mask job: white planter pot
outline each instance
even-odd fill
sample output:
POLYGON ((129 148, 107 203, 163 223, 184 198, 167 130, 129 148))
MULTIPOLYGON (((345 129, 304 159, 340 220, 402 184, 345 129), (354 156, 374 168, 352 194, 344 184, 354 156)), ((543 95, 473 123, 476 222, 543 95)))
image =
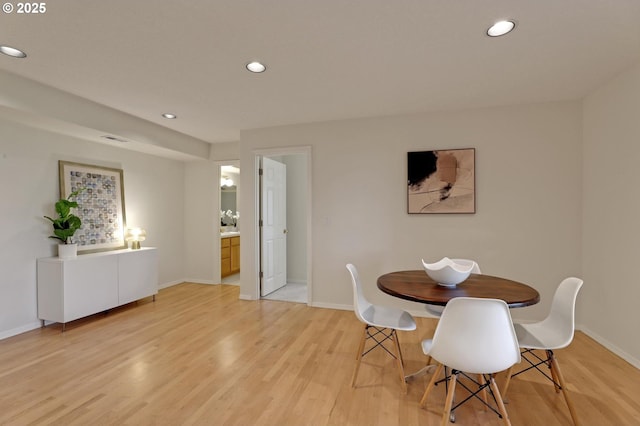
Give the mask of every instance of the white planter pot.
POLYGON ((77 244, 73 243, 75 244, 59 244, 58 247, 58 257, 62 259, 72 259, 77 257, 77 244))

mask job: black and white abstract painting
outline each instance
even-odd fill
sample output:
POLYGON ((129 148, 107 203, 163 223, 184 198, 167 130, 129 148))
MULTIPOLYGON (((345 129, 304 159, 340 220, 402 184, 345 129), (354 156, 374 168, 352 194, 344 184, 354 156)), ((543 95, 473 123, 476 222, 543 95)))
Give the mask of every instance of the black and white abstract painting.
POLYGON ((475 148, 463 149, 439 150, 413 152, 408 152, 408 213, 413 214, 446 213, 475 213, 475 148))

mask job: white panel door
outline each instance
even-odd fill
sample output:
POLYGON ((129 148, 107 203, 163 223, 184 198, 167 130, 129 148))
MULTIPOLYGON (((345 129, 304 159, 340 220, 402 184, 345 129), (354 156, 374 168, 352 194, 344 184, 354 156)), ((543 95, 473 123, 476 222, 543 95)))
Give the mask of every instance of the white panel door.
POLYGON ((263 158, 263 165, 261 201, 262 236, 261 253, 261 270, 263 275, 261 282, 261 296, 265 296, 286 285, 286 168, 284 164, 268 158, 263 158))

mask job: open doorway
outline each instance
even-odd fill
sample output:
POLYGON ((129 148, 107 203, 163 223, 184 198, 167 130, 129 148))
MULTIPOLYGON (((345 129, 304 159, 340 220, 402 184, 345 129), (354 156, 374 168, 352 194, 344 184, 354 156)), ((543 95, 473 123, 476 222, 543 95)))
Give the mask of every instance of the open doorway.
POLYGON ((240 250, 241 238, 240 213, 238 208, 240 173, 240 169, 236 161, 228 164, 219 165, 220 210, 219 214, 220 234, 220 269, 221 283, 228 284, 239 285, 240 281, 240 250))
POLYGON ((259 227, 260 264, 259 295, 264 299, 303 303, 311 303, 311 288, 309 276, 308 255, 310 224, 308 212, 310 202, 309 155, 307 151, 293 150, 294 151, 260 156, 259 166, 262 171, 260 176, 259 227), (279 185, 285 194, 278 195, 278 189, 279 185))

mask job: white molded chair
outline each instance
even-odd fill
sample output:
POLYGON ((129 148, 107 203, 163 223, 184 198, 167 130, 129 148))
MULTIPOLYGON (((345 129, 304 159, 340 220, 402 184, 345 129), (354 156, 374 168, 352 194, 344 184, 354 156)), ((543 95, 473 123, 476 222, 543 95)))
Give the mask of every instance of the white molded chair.
POLYGON ((512 375, 509 369, 503 391, 503 395, 506 395, 511 378, 531 369, 536 369, 553 382, 556 392, 562 391, 573 421, 575 425, 579 424, 575 409, 569 397, 564 379, 557 360, 553 352, 555 350, 565 348, 572 342, 575 328, 575 306, 578 293, 583 284, 583 280, 574 277, 570 277, 563 280, 556 290, 548 316, 540 322, 515 324, 515 328, 522 354, 522 358, 530 364, 530 366, 512 375), (541 369, 540 365, 546 365, 550 371, 550 376, 541 369), (545 357, 541 357, 536 354, 535 350, 545 351, 545 357))
POLYGON ((451 300, 446 306, 440 319, 433 338, 422 342, 423 351, 437 361, 438 365, 430 381, 420 402, 423 408, 426 404, 428 396, 444 366, 451 368, 451 375, 445 378, 446 382, 450 380, 441 425, 446 425, 453 410, 470 398, 475 397, 482 401, 503 419, 504 424, 510 425, 507 413, 494 378, 494 374, 507 369, 520 361, 520 350, 507 304, 503 300, 479 298, 459 297, 451 300), (460 382, 472 395, 452 408, 456 384, 461 373, 478 385, 473 389, 460 382), (482 399, 476 394, 486 391, 488 387, 497 409, 487 403, 486 397, 482 399), (482 380, 476 381, 462 372, 479 375, 482 380))
POLYGON ((357 317, 364 325, 364 330, 358 347, 357 360, 352 380, 352 388, 355 385, 362 357, 377 347, 382 348, 396 360, 400 376, 403 392, 407 392, 402 355, 397 335, 397 330, 404 331, 412 331, 416 329, 415 319, 407 312, 397 308, 375 305, 368 302, 363 293, 358 272, 355 266, 351 264, 345 265, 351 274, 354 296, 354 310, 357 317), (392 340, 394 348, 390 350, 383 345, 386 340, 392 340), (370 338, 374 343, 372 347, 364 352, 365 344, 370 338))
MULTIPOLYGON (((450 259, 453 261, 460 264, 467 265, 471 263, 474 265, 471 271, 472 274, 480 274, 482 273, 479 266, 477 262, 467 259, 450 259)), ((444 308, 444 306, 425 304, 425 308, 428 313, 436 317, 440 317, 444 308)))

